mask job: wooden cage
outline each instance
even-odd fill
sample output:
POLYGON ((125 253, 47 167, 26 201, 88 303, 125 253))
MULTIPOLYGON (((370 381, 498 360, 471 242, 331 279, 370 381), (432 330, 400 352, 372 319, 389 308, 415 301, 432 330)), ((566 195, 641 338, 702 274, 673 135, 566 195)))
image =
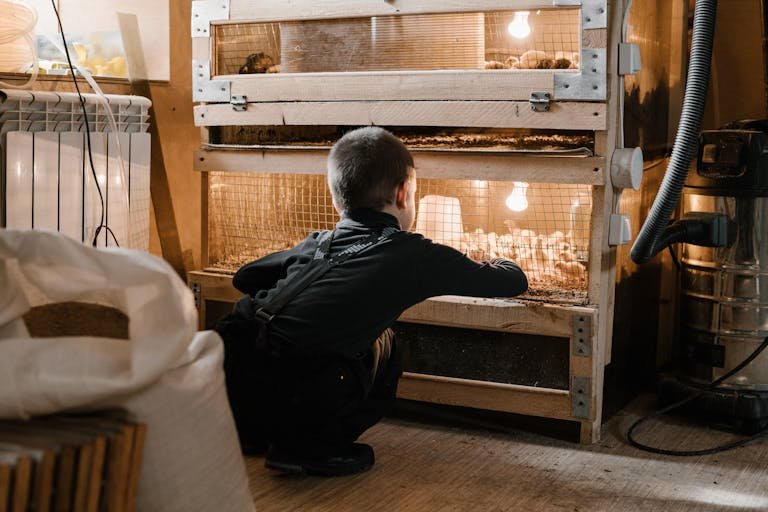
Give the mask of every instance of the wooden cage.
MULTIPOLYGON (((391 128, 412 149, 419 180, 419 212, 416 229, 481 259, 493 254, 516 258, 532 277, 530 293, 517 300, 437 297, 413 307, 400 317, 402 334, 421 341, 411 348, 413 365, 403 378, 399 393, 404 398, 567 420, 580 423, 582 442, 596 442, 600 431, 604 366, 610 361, 616 253, 611 227, 617 226, 621 180, 616 172, 620 83, 617 73, 623 2, 604 0, 482 0, 471 4, 443 0, 258 2, 254 0, 193 0, 193 72, 194 120, 203 129, 203 145, 194 157, 204 185, 203 269, 188 276, 205 323, 207 305, 234 301, 240 296, 231 286, 231 272, 245 261, 298 242, 313 230, 333 227, 335 219, 324 181, 328 148, 345 128, 372 124, 391 128), (469 345, 491 343, 477 352, 495 363, 483 371, 439 370, 424 354, 436 339, 453 339, 454 361, 469 345), (522 355, 543 359, 533 366, 545 377, 506 378, 503 362, 522 355), (511 217, 498 208, 523 190, 532 211, 525 217, 511 217), (453 235, 435 227, 453 206, 461 203, 453 235), (430 217, 428 208, 441 202, 440 215, 430 217), (512 353, 508 347, 526 345, 527 351, 512 353), (519 28, 524 12, 528 28, 519 28), (558 371, 546 371, 551 361, 558 371)), ((511 373, 525 369, 510 362, 511 373)))

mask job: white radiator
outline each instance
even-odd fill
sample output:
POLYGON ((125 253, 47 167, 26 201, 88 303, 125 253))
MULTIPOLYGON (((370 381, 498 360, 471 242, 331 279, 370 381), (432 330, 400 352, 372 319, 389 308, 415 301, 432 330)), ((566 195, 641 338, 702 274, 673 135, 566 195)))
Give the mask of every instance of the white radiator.
MULTIPOLYGON (((101 220, 102 204, 89 162, 83 112, 78 96, 72 93, 0 90, 0 226, 21 229, 45 229, 59 231, 79 241, 90 244, 101 220)), ((150 201, 150 136, 148 129, 150 101, 144 97, 107 95, 108 104, 117 124, 117 133, 110 129, 105 107, 96 95, 84 94, 88 118, 93 166, 104 199, 104 223, 115 236, 102 227, 97 242, 97 246, 119 246, 147 250, 149 245, 150 201)))

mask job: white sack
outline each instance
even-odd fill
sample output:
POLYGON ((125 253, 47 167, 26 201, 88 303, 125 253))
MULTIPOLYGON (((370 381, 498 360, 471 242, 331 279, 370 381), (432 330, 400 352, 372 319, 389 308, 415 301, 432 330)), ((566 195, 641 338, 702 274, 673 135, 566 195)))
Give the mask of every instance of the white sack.
POLYGON ((73 409, 126 408, 135 419, 149 425, 138 496, 139 511, 249 511, 253 509, 246 473, 225 391, 222 363, 223 347, 218 335, 211 331, 196 333, 197 315, 191 292, 165 261, 147 253, 124 249, 92 249, 55 232, 0 230, 0 418, 21 418, 73 409), (34 306, 65 301, 90 302, 117 308, 129 317, 129 340, 88 337, 30 338, 21 316, 34 306))

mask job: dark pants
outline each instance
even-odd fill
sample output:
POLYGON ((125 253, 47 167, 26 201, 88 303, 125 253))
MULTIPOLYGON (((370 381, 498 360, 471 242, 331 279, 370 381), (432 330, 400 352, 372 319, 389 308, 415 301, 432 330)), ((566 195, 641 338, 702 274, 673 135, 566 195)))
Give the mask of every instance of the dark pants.
POLYGON ((314 355, 280 355, 269 349, 260 335, 258 325, 232 314, 221 320, 215 328, 225 341, 225 370, 227 390, 241 443, 246 450, 252 447, 262 447, 271 442, 305 451, 324 450, 353 442, 366 430, 378 422, 393 405, 402 367, 393 332, 389 328, 379 337, 367 353, 352 359, 330 354, 314 355))

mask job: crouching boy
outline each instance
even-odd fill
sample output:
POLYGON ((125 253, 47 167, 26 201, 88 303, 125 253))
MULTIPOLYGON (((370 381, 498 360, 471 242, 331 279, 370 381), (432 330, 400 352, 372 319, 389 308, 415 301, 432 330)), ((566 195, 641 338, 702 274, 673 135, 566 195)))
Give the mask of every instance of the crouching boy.
POLYGON ((322 475, 341 475, 363 471, 375 464, 372 447, 356 442, 359 436, 383 417, 393 403, 402 369, 398 344, 390 327, 404 310, 428 298, 441 295, 459 295, 479 297, 514 296, 527 290, 527 278, 517 265, 504 259, 479 264, 460 252, 408 231, 415 218, 416 179, 412 156, 397 138, 382 128, 368 127, 348 132, 332 147, 328 160, 328 182, 335 207, 341 217, 334 230, 315 232, 294 248, 263 257, 240 268, 234 277, 234 287, 246 294, 216 327, 225 342, 225 371, 228 392, 244 452, 267 451, 266 466, 275 470, 322 475))

